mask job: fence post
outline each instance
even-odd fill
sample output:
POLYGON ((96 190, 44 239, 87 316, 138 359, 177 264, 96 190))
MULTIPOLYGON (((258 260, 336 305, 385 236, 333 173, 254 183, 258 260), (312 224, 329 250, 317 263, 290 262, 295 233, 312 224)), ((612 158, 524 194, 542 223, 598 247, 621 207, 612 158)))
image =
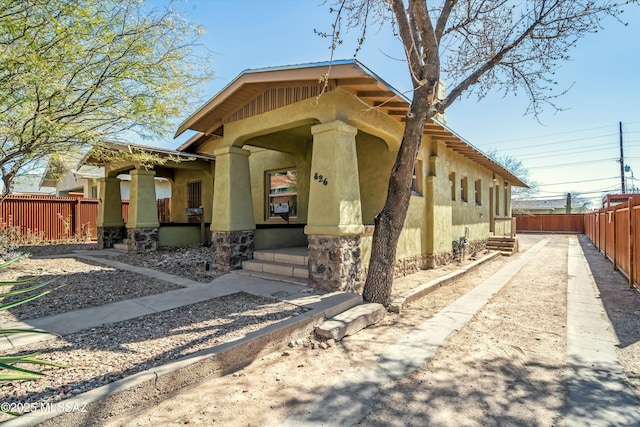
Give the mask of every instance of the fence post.
POLYGON ((74 236, 69 236, 69 238, 75 238, 79 236, 80 231, 79 229, 81 225, 80 216, 80 199, 75 199, 75 206, 73 210, 73 218, 71 230, 73 230, 74 236))
POLYGON ((629 243, 629 288, 632 289, 634 288, 634 272, 635 268, 634 263, 634 234, 635 226, 634 222, 633 205, 633 199, 631 196, 628 203, 629 207, 629 231, 628 235, 629 243))
POLYGON ((612 256, 614 268, 614 271, 618 271, 617 257, 618 253, 617 247, 618 243, 617 238, 617 225, 616 216, 617 210, 614 209, 612 213, 613 229, 613 249, 612 247, 613 252, 612 256))

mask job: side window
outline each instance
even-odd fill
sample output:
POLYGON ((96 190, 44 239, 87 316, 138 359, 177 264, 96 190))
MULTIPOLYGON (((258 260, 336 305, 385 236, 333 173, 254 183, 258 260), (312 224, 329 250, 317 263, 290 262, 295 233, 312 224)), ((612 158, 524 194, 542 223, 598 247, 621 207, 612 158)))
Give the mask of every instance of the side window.
POLYGON ((266 190, 266 204, 265 209, 266 215, 266 219, 279 219, 284 217, 289 218, 297 216, 297 170, 293 168, 266 172, 265 180, 266 190))
POLYGON ((449 175, 449 181, 451 189, 451 200, 454 201, 456 200, 456 176, 455 172, 451 172, 449 175))
MULTIPOLYGON (((202 206, 201 185, 201 181, 191 181, 187 183, 187 208, 198 208, 202 206)), ((198 223, 200 219, 190 217, 188 222, 193 222, 198 223)))
POLYGON ((495 214, 496 216, 500 215, 500 187, 497 183, 495 186, 495 214))
POLYGON ((413 196, 423 196, 423 183, 422 164, 422 160, 416 159, 414 166, 412 177, 411 191, 413 196))
POLYGON ((504 184, 504 211, 505 217, 508 213, 508 207, 509 193, 510 189, 508 184, 506 181, 504 184))
POLYGON ((461 201, 466 202, 468 201, 468 178, 466 177, 462 177, 460 187, 461 201))
POLYGON ((475 180, 475 202, 476 206, 480 206, 481 204, 482 199, 481 186, 481 181, 482 180, 479 179, 475 180))

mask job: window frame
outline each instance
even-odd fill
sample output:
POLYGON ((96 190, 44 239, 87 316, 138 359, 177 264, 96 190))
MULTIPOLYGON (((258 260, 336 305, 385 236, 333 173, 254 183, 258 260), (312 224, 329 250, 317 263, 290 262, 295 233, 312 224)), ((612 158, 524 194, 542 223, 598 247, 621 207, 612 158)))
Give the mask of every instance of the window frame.
MULTIPOLYGON (((297 203, 298 199, 297 182, 297 166, 292 166, 290 167, 280 168, 272 170, 268 170, 264 172, 264 188, 265 192, 264 205, 264 218, 266 222, 293 222, 297 221, 297 203), (295 171, 296 181, 296 186, 295 184, 296 191, 286 191, 275 193, 276 194, 271 193, 271 184, 270 175, 281 173, 286 173, 290 171, 295 171), (289 215, 287 220, 278 214, 271 214, 271 200, 275 197, 295 197, 294 215, 289 215)), ((291 202, 289 206, 294 206, 291 202)))
POLYGON ((423 163, 422 159, 417 158, 415 162, 414 161, 414 166, 412 174, 411 191, 411 196, 422 197, 424 196, 423 185, 424 178, 423 177, 423 163))
POLYGON ((460 180, 460 198, 461 202, 468 203, 469 198, 468 197, 469 194, 468 189, 468 177, 466 176, 462 176, 460 180))

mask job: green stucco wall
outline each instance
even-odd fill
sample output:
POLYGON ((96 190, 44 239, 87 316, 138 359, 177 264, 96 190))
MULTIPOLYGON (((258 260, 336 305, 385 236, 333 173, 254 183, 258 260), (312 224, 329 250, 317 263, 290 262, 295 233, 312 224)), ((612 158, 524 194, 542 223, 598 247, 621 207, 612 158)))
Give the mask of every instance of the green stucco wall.
POLYGON ((305 224, 307 220, 310 173, 308 146, 304 144, 304 152, 293 154, 262 148, 244 146, 252 152, 249 159, 253 205, 253 215, 255 224, 285 224, 283 219, 266 219, 266 195, 265 172, 290 168, 297 168, 297 218, 289 220, 293 224, 305 224))
POLYGON ((175 169, 172 183, 171 222, 180 223, 184 223, 188 222, 186 211, 188 206, 187 193, 187 187, 189 182, 194 181, 201 181, 202 200, 204 211, 205 222, 210 223, 212 218, 213 180, 215 166, 214 162, 210 162, 202 169, 175 169))
MULTIPOLYGON (((188 225, 190 226, 182 225, 177 226, 163 225, 158 229, 158 247, 179 247, 192 245, 201 243, 201 231, 200 224, 188 225)), ((205 226, 205 239, 207 242, 211 240, 211 233, 208 226, 205 226)))

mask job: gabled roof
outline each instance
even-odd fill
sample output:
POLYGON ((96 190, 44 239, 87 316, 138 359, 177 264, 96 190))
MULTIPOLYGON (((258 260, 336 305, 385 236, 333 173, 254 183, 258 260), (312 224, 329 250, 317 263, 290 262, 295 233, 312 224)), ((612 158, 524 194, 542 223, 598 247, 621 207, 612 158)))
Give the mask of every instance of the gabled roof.
MULTIPOLYGON (((194 159, 213 160, 215 156, 209 156, 182 152, 174 150, 144 145, 111 140, 103 140, 98 143, 106 149, 128 153, 133 153, 137 151, 142 151, 168 157, 173 156, 186 159, 194 159)), ((103 159, 96 158, 93 154, 92 149, 79 161, 78 168, 86 164, 94 165, 103 165, 104 161, 103 159)))
MULTIPOLYGON (((177 149, 183 152, 200 140, 206 138, 222 138, 223 126, 226 120, 256 97, 266 91, 270 86, 294 82, 314 82, 320 91, 319 78, 328 73, 331 88, 339 87, 352 94, 369 106, 374 107, 400 122, 404 122, 411 101, 355 59, 329 62, 312 63, 279 67, 264 68, 244 71, 188 118, 177 128, 176 137, 189 129, 198 132, 177 149)), ((523 181, 436 119, 432 119, 424 127, 423 134, 445 143, 448 148, 484 166, 493 172, 503 177, 514 186, 528 187, 523 181)))
MULTIPOLYGON (((566 209, 567 199, 565 198, 538 200, 512 200, 512 209, 527 210, 555 210, 566 209)), ((574 198, 572 201, 572 209, 579 209, 584 207, 589 204, 590 200, 582 198, 574 198)))

